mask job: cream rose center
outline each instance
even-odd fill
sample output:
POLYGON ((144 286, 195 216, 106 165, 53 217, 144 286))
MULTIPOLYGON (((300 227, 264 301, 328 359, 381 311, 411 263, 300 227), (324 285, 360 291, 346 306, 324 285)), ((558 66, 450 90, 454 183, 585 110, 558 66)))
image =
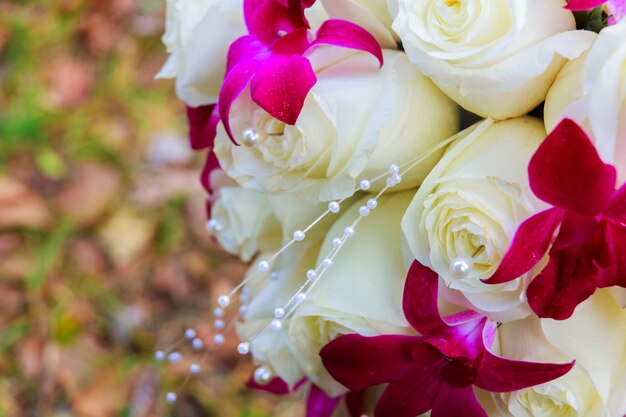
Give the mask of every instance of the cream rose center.
POLYGON ((534 417, 578 417, 578 406, 575 398, 573 394, 567 390, 551 386, 544 386, 542 387, 534 387, 517 394, 516 401, 534 417))

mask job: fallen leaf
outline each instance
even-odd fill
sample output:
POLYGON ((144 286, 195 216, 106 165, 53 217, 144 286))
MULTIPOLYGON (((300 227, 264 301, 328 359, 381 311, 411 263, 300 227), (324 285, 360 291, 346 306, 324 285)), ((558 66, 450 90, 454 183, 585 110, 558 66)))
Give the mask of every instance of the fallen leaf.
POLYGON ((25 185, 9 177, 0 177, 0 229, 25 227, 38 228, 47 228, 51 222, 51 217, 49 209, 42 198, 32 190, 25 185))
POLYGON ((149 244, 156 230, 156 226, 154 222, 146 218, 133 213, 130 209, 120 209, 100 228, 99 234, 114 262, 119 265, 130 261, 141 253, 149 244))
POLYGON ((121 174, 114 169, 104 165, 92 163, 86 163, 77 166, 73 171, 69 180, 60 192, 56 200, 57 209, 73 220, 76 226, 80 228, 92 225, 99 220, 113 199, 118 195, 121 184, 121 174))
POLYGON ((46 75, 49 91, 53 104, 65 108, 73 108, 83 103, 88 96, 94 83, 94 73, 90 65, 87 63, 68 56, 62 56, 53 60, 49 65, 46 75))

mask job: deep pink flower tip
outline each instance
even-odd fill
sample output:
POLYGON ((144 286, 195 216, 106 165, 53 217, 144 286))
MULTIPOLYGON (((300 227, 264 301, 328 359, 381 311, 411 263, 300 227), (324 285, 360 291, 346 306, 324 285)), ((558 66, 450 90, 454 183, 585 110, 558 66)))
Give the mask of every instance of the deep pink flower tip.
POLYGON ((431 410, 432 417, 465 416, 487 416, 474 394, 473 385, 492 392, 509 392, 544 383, 564 375, 571 369, 574 363, 562 364, 538 363, 509 360, 495 355, 489 351, 497 329, 496 323, 477 313, 469 311, 442 318, 437 307, 438 277, 434 272, 416 261, 410 269, 404 290, 403 307, 406 319, 422 336, 389 335, 366 337, 354 334, 339 337, 324 347, 320 353, 324 366, 335 379, 351 390, 362 390, 368 387, 385 383, 389 384, 376 407, 375 417, 413 417, 431 410))
POLYGON ((331 45, 365 51, 376 57, 382 66, 383 62, 382 49, 373 36, 363 28, 350 22, 335 19, 324 21, 314 38, 310 31, 310 26, 304 15, 305 9, 313 5, 314 0, 244 0, 244 13, 249 34, 238 39, 231 45, 228 55, 226 76, 219 97, 219 114, 229 137, 236 144, 229 122, 229 115, 232 104, 245 88, 250 85, 252 100, 272 116, 287 124, 294 125, 301 111, 306 97, 317 80, 313 68, 306 57, 312 50, 320 45, 331 45))
POLYGON ((610 13, 609 24, 615 24, 626 15, 626 0, 568 0, 567 4, 563 7, 573 11, 578 11, 589 10, 608 3, 608 8, 610 13))
POLYGON ((561 320, 570 317, 577 306, 594 293, 596 289, 614 285, 624 286, 626 271, 625 255, 620 254, 626 247, 626 185, 616 191, 616 171, 614 167, 603 162, 588 136, 576 123, 569 119, 564 119, 544 141, 531 159, 529 166, 529 179, 532 190, 540 198, 554 207, 534 215, 521 224, 515 235, 510 248, 493 276, 483 282, 497 284, 516 279, 534 268, 545 255, 550 254, 548 263, 533 280, 526 291, 529 304, 537 316, 561 320))

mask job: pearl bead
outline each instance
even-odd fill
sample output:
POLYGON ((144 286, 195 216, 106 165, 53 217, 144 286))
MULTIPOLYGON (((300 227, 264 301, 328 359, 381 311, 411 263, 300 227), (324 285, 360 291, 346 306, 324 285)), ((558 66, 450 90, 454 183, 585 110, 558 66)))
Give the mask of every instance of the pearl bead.
POLYGON ((340 205, 339 203, 335 201, 331 201, 328 205, 328 210, 333 213, 338 213, 340 210, 340 205))
POLYGON ((270 275, 270 279, 274 281, 278 280, 280 277, 279 273, 275 271, 272 271, 270 275))
POLYGON ((224 344, 225 343, 225 339, 224 335, 220 334, 218 334, 214 336, 214 344, 220 346, 224 344))
POLYGON ((265 272, 269 271, 270 266, 268 262, 266 261, 262 261, 258 263, 258 270, 261 272, 265 272))
POLYGON ((218 307, 214 309, 214 316, 218 318, 220 318, 224 316, 224 311, 223 309, 218 307))
POLYGON ((399 166, 395 164, 391 164, 389 167, 389 172, 392 174, 397 174, 401 171, 400 170, 399 166))
POLYGON ((176 393, 172 392, 168 392, 166 395, 166 401, 171 404, 172 403, 176 402, 177 398, 177 397, 176 393))
POLYGON ((393 180, 396 184, 396 185, 401 183, 402 181, 402 176, 399 174, 393 174, 392 176, 393 180))
POLYGON ((302 303, 307 300, 307 295, 304 293, 298 293, 296 296, 296 300, 298 303, 302 303))
POLYGON ((368 180, 364 180, 366 179, 362 180, 361 180, 360 184, 360 188, 365 191, 369 190, 371 187, 371 182, 368 180))
POLYGON ((331 267, 333 264, 333 263, 332 259, 328 258, 327 258, 323 260, 322 263, 323 268, 327 269, 331 267))
POLYGON ((284 317, 286 313, 284 309, 281 307, 279 307, 274 310, 274 317, 279 319, 284 317))
POLYGON ((222 229, 222 227, 218 220, 214 219, 212 219, 207 222, 207 230, 212 233, 216 233, 221 231, 222 229))
POLYGON ((197 374, 199 373, 201 368, 200 367, 199 365, 194 363, 195 364, 191 364, 189 369, 192 374, 197 374))
POLYGON ((247 285, 243 286, 241 290, 243 294, 249 294, 251 291, 251 287, 247 285))
POLYGON ((348 237, 350 237, 354 236, 355 232, 355 229, 353 227, 349 226, 344 229, 344 234, 348 237))
POLYGON ((163 361, 165 357, 165 353, 162 351, 156 351, 154 355, 156 361, 163 361))
POLYGON ((250 297, 249 294, 242 293, 239 297, 239 301, 244 304, 249 302, 250 301, 250 297))
POLYGON ((281 320, 279 319, 273 319, 270 324, 270 327, 273 331, 277 332, 281 330, 283 325, 281 320))
POLYGON ((173 352, 168 355, 168 361, 171 363, 175 363, 181 360, 182 359, 182 355, 178 352, 173 352))
POLYGON ((225 322, 223 320, 219 319, 214 321, 214 328, 220 330, 224 328, 225 326, 225 322))
POLYGON ((334 248, 338 248, 342 243, 342 239, 340 238, 334 238, 332 241, 332 245, 334 248))
POLYGON ((250 147, 254 146, 259 143, 260 140, 260 136, 255 129, 251 128, 245 130, 242 134, 242 144, 246 146, 250 147))
POLYGON ((265 385, 269 383, 272 378, 273 374, 271 370, 266 366, 259 366, 254 372, 254 373, 253 377, 255 382, 260 385, 265 385))
POLYGON ((244 355, 248 354, 250 351, 250 343, 248 342, 242 342, 238 345, 237 349, 239 353, 239 354, 244 355))
POLYGON ((241 305, 239 308, 239 313, 245 316, 248 312, 248 306, 246 305, 241 305))
POLYGON ((186 339, 191 340, 195 338, 196 336, 196 332, 194 329, 190 328, 188 328, 187 330, 186 328, 184 335, 186 339))
POLYGON ((298 230, 293 233, 293 239, 296 241, 301 241, 305 239, 305 234, 302 230, 298 230))
POLYGON ((390 177, 386 179, 386 185, 389 187, 395 187, 393 186, 397 185, 393 177, 390 177))
POLYGON ((371 210, 375 209, 378 205, 377 199, 371 198, 367 200, 366 206, 371 210))
POLYGON ((467 278, 471 272, 473 264, 473 262, 466 258, 456 258, 452 260, 449 268, 452 276, 459 279, 467 278))
POLYGON ((227 307, 230 303, 230 297, 226 295, 221 295, 218 299, 217 301, 220 306, 223 307, 227 307))
POLYGON ((317 277, 317 273, 315 270, 311 269, 307 271, 306 276, 308 280, 315 280, 317 277))
POLYGON ((370 209, 366 206, 361 206, 359 209, 359 213, 361 217, 367 217, 370 213, 370 209))
POLYGON ((194 350, 198 350, 202 349, 203 345, 203 341, 200 339, 197 338, 192 341, 192 347, 194 350))

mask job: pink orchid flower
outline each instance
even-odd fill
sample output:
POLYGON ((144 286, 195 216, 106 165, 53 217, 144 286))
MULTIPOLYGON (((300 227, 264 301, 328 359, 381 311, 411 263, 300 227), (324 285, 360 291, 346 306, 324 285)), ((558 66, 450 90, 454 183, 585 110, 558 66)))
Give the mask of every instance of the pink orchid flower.
POLYGON ((441 318, 437 303, 438 275, 415 260, 409 271, 404 291, 403 308, 407 320, 422 336, 388 335, 366 337, 356 334, 339 337, 324 347, 320 353, 324 366, 336 380, 352 390, 361 390, 374 385, 389 383, 375 409, 375 417, 414 417, 431 410, 431 417, 487 417, 485 412, 475 395, 473 385, 491 392, 509 392, 544 383, 564 375, 572 368, 573 363, 565 364, 536 363, 510 360, 495 355, 489 351, 497 330, 497 324, 476 312, 468 311, 441 318))
POLYGON ((607 3, 611 15, 609 19, 609 24, 614 24, 626 15, 626 0, 569 0, 565 8, 575 11, 589 10, 607 3))
MULTIPOLYGON (((350 391, 343 396, 333 397, 328 396, 325 392, 316 385, 311 383, 307 397, 306 406, 306 417, 331 417, 343 398, 350 416, 353 417, 361 417, 363 414, 363 393, 350 391)), ((247 387, 257 390, 263 391, 277 395, 285 395, 297 390, 307 382, 306 378, 297 383, 292 391, 286 382, 279 377, 274 377, 268 384, 260 385, 251 377, 247 383, 247 387)))
POLYGON ((593 294, 596 289, 616 285, 626 287, 626 184, 616 191, 616 169, 601 160, 596 149, 584 131, 571 119, 564 119, 542 143, 531 160, 528 169, 531 189, 538 198, 554 206, 531 217, 519 226, 510 248, 495 273, 485 282, 492 284, 507 282, 517 278, 529 271, 542 259, 550 247, 548 264, 531 283, 527 290, 528 303, 537 315, 560 320, 570 317, 577 305, 593 294))
POLYGON ((365 51, 374 55, 382 67, 383 59, 381 47, 370 33, 356 24, 336 19, 327 20, 322 24, 313 41, 309 24, 304 15, 304 10, 312 6, 315 0, 244 0, 244 15, 249 34, 238 39, 232 44, 228 52, 227 71, 219 97, 219 113, 229 137, 234 141, 229 121, 229 114, 232 104, 249 83, 251 92, 252 100, 271 115, 285 123, 292 125, 296 122, 308 93, 317 80, 316 76, 310 62, 306 57, 317 46, 325 44, 365 51))
POLYGON ((219 122, 219 116, 214 108, 217 107, 213 104, 196 107, 186 107, 186 111, 189 127, 189 135, 190 145, 193 150, 200 150, 208 148, 212 148, 216 134, 216 129, 219 122))

